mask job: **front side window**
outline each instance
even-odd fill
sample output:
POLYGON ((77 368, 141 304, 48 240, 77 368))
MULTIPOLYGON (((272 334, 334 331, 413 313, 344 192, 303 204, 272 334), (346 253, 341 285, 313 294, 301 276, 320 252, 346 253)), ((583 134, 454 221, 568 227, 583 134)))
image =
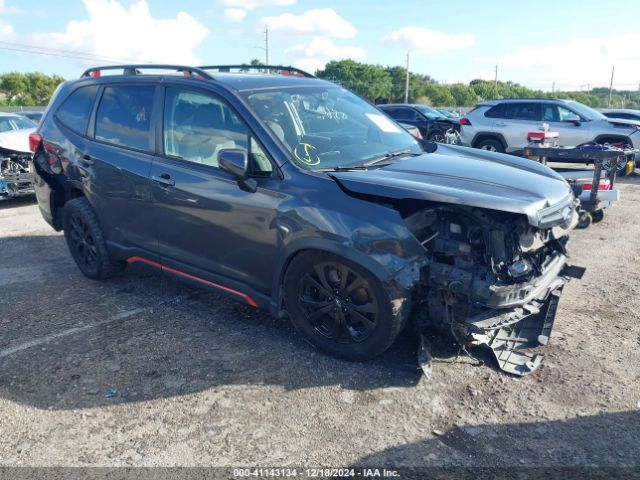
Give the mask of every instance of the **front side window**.
POLYGON ((151 121, 155 86, 108 86, 104 90, 97 112, 95 134, 96 139, 122 146, 139 150, 152 150, 151 139, 151 121))
POLYGON ((393 118, 401 121, 404 120, 408 121, 412 121, 416 120, 416 113, 414 110, 406 108, 398 108, 396 111, 395 115, 393 115, 393 118))
POLYGON ((163 137, 165 155, 187 161, 218 168, 218 153, 224 149, 246 149, 250 162, 250 173, 259 176, 271 175, 272 164, 258 142, 251 137, 245 125, 226 103, 208 94, 175 88, 167 88, 165 99, 163 137))
POLYGON ((288 150, 291 159, 298 165, 306 169, 319 170, 358 166, 388 154, 402 152, 419 153, 423 151, 416 139, 385 115, 365 101, 343 88, 323 85, 315 86, 286 86, 261 90, 248 90, 242 93, 256 114, 288 150))
POLYGON ((74 91, 64 102, 56 113, 56 117, 66 126, 78 133, 85 135, 98 87, 96 84, 90 86, 82 87, 74 91))

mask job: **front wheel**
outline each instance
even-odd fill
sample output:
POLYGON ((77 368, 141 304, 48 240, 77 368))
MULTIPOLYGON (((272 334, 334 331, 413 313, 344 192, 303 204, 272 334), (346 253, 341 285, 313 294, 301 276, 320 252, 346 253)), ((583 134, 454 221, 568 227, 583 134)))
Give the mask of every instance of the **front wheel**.
POLYGON ((293 324, 304 337, 321 350, 335 356, 349 360, 368 360, 380 354, 389 348, 403 327, 406 309, 403 301, 396 301, 399 307, 393 308, 390 297, 379 280, 371 273, 360 265, 332 254, 323 252, 303 252, 294 258, 287 270, 284 281, 284 291, 285 305, 293 324))
POLYGON ((444 143, 445 141, 445 136, 443 132, 441 131, 435 131, 428 134, 427 140, 437 143, 444 143))

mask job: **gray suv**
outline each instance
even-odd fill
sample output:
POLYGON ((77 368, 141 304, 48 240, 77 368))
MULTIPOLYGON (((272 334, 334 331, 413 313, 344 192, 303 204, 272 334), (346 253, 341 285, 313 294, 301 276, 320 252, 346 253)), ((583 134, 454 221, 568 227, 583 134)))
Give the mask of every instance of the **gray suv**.
POLYGON ((539 130, 544 122, 549 124, 550 130, 560 133, 559 144, 565 146, 574 146, 590 142, 603 143, 616 143, 623 142, 640 149, 640 132, 637 121, 608 118, 599 112, 578 102, 562 100, 542 99, 504 99, 480 103, 461 120, 461 137, 464 145, 491 151, 520 154, 527 143, 527 132, 539 130))

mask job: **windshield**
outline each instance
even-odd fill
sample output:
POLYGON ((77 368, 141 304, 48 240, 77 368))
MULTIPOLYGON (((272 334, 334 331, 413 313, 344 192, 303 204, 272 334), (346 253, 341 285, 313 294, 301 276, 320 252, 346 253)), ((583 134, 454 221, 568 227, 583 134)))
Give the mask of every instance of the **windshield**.
POLYGON ((424 152, 416 139, 388 117, 362 99, 342 88, 323 86, 316 87, 286 87, 246 92, 245 96, 255 112, 272 132, 286 145, 295 163, 306 169, 319 170, 359 166, 381 157, 400 152, 419 153, 424 152))
POLYGON ((567 104, 574 110, 582 117, 587 120, 595 120, 608 119, 603 114, 581 103, 575 101, 571 101, 567 104))
POLYGON ((441 113, 434 109, 425 105, 415 105, 415 108, 421 112, 424 115, 431 119, 443 117, 441 113))
POLYGON ((444 116, 450 118, 458 118, 458 115, 450 111, 444 110, 437 110, 444 116))
POLYGON ((37 125, 32 121, 31 120, 24 117, 18 116, 14 116, 16 117, 12 117, 12 119, 18 130, 19 129, 24 129, 35 128, 37 125))

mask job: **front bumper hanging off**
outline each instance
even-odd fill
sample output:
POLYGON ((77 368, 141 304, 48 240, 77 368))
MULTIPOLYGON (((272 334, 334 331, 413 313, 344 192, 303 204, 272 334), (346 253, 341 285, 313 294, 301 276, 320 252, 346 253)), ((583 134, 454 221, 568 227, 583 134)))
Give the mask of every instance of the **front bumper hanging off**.
MULTIPOLYGON (((560 298, 566 282, 571 278, 581 278, 585 271, 582 267, 568 266, 562 262, 561 269, 543 277, 532 283, 530 293, 535 292, 535 295, 526 295, 522 302, 516 305, 511 304, 509 308, 504 308, 505 305, 490 308, 477 315, 463 320, 450 318, 451 322, 459 321, 452 329, 466 332, 464 338, 456 338, 461 344, 462 350, 474 346, 485 346, 491 349, 500 369, 511 374, 521 376, 533 373, 541 364, 544 356, 533 349, 546 346, 550 338, 560 298)), ((429 376, 431 369, 431 359, 426 338, 423 333, 420 337, 418 357, 419 363, 424 372, 429 376)))

